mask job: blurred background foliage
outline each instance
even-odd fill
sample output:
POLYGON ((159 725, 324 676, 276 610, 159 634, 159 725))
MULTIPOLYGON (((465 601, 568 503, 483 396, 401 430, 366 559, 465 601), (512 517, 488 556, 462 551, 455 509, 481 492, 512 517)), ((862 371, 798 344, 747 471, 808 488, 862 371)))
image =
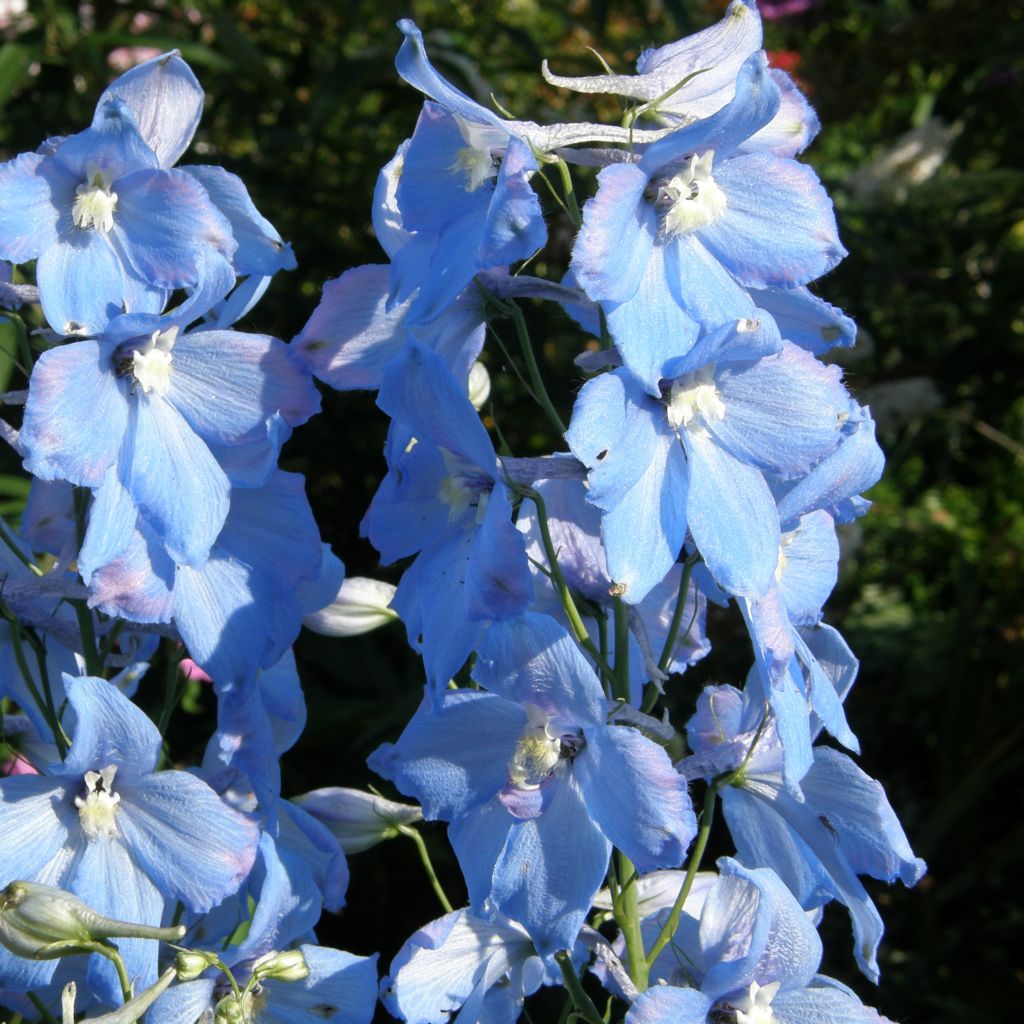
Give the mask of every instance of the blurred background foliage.
MULTIPOLYGON (((846 914, 826 912, 827 969, 896 1021, 945 1022, 1011 1019, 1024 994, 1019 883, 1024 835, 1021 666, 1024 661, 1024 310, 1021 283, 1024 278, 1024 4, 1010 0, 765 0, 766 44, 775 63, 793 72, 822 117, 823 131, 807 153, 834 197, 848 259, 817 288, 861 325, 859 346, 841 356, 849 387, 875 411, 889 464, 870 515, 844 534, 845 566, 829 612, 862 660, 861 679, 847 710, 864 743, 863 767, 884 783, 929 874, 916 891, 871 886, 887 924, 881 990, 873 991, 853 971, 846 914)), ((592 119, 590 101, 546 87, 537 72, 545 56, 561 74, 597 72, 592 46, 616 71, 629 71, 639 52, 705 26, 721 16, 724 0, 579 0, 547 4, 532 0, 393 0, 232 2, 8 0, 0 4, 0 157, 5 158, 88 124, 98 93, 143 47, 180 48, 207 90, 206 114, 186 162, 222 164, 244 178, 258 207, 294 245, 300 267, 278 278, 244 327, 291 338, 313 311, 323 281, 354 265, 384 260, 370 229, 370 202, 377 171, 413 129, 421 98, 394 73, 398 16, 413 16, 424 29, 433 60, 470 94, 533 120, 592 119)), ((378 743, 395 736, 418 702, 420 670, 398 626, 345 642, 304 634, 297 649, 311 710, 307 733, 284 759, 286 796, 322 785, 363 785, 372 781, 363 760, 378 743)), ((300 431, 285 453, 285 468, 303 471, 322 532, 354 574, 385 575, 357 526, 382 473, 385 420, 366 394, 324 394, 324 413, 300 431)), ((321 929, 321 939, 364 954, 379 949, 385 966, 404 937, 439 911, 419 876, 413 846, 401 841, 353 858, 349 908, 321 929)), ((487 357, 494 383, 492 414, 519 455, 558 444, 519 393, 507 356, 492 346, 487 357)), ((705 681, 741 681, 750 655, 747 642, 731 618, 711 623, 715 654, 674 689, 684 710, 705 681)), ((529 310, 555 398, 567 412, 580 379, 569 362, 579 346, 563 320, 552 325, 529 310)), ((175 728, 178 748, 196 755, 209 732, 210 694, 199 692, 175 728)), ((26 493, 13 455, 3 452, 0 512, 15 518, 26 493)), ((571 230, 552 210, 552 252, 535 270, 557 274, 572 242, 571 230)), ((462 885, 437 825, 427 828, 442 877, 457 900, 462 885)), ((0 391, 19 376, 0 354, 0 391)), ((599 100, 599 113, 616 118, 615 101, 599 100)), ((0 353, 13 344, 0 326, 0 353)))

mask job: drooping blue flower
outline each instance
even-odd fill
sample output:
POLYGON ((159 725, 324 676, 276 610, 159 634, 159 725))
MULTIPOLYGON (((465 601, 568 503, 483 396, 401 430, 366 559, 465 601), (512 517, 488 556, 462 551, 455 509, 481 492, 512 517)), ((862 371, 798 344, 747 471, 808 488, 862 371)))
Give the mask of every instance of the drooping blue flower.
POLYGON ((411 644, 423 653, 429 682, 437 689, 443 688, 473 650, 486 622, 510 619, 527 609, 533 593, 522 537, 511 520, 511 500, 492 442, 467 396, 437 355, 419 343, 410 342, 402 356, 387 366, 377 404, 394 419, 386 448, 389 470, 371 504, 361 527, 387 563, 416 554, 417 558, 404 574, 392 605, 405 623, 411 644))
POLYGON ((290 424, 302 423, 319 408, 319 398, 310 379, 282 342, 270 337, 229 331, 181 331, 175 322, 155 317, 126 315, 115 320, 104 334, 45 351, 33 369, 19 442, 29 471, 44 480, 61 479, 96 490, 90 518, 103 524, 93 532, 86 563, 101 564, 122 554, 131 538, 137 512, 142 513, 172 556, 183 565, 202 566, 228 512, 230 483, 210 447, 265 441, 267 419, 278 413, 290 424))
MULTIPOLYGON (((915 856, 880 784, 866 776, 849 757, 827 747, 815 747, 811 766, 796 787, 783 780, 783 747, 771 717, 762 727, 763 703, 725 685, 706 689, 686 730, 693 755, 680 765, 685 775, 711 778, 745 764, 741 776, 721 793, 724 811, 741 862, 750 867, 772 867, 806 910, 818 907, 835 898, 847 906, 852 918, 857 964, 871 980, 878 982, 876 953, 883 929, 878 912, 857 876, 865 874, 891 882, 898 877, 907 885, 914 885, 925 872, 924 862, 915 856)), ((836 650, 836 634, 825 632, 807 640, 827 669, 841 699, 852 684, 857 667, 836 650)), ((822 725, 810 722, 810 736, 815 739, 822 725)))
MULTIPOLYGON (((167 905, 179 900, 193 912, 205 912, 236 891, 252 867, 259 832, 251 820, 228 807, 206 783, 189 772, 155 770, 163 742, 154 724, 106 679, 63 677, 69 705, 65 726, 73 742, 66 760, 49 765, 44 774, 0 779, 0 828, 6 840, 0 855, 0 877, 42 882, 64 888, 106 916, 159 926, 167 905)), ((54 972, 56 961, 25 961, 0 950, 0 971, 10 987, 27 990, 46 983, 54 972)), ((156 945, 146 940, 128 940, 118 943, 130 975, 145 987, 156 979, 156 945)), ((89 969, 90 982, 107 1002, 116 1003, 120 992, 111 964, 92 958, 89 969)))
POLYGON ((450 821, 449 835, 466 878, 474 913, 481 914, 486 903, 524 926, 542 955, 572 945, 604 877, 612 845, 624 851, 642 871, 679 864, 697 828, 685 786, 676 778, 665 750, 633 728, 609 723, 609 706, 594 671, 564 629, 547 616, 529 612, 518 619, 490 626, 479 648, 474 678, 489 691, 449 691, 435 701, 436 711, 424 703, 395 745, 385 745, 371 758, 372 767, 422 803, 425 817, 450 821))
POLYGON ((602 511, 601 531, 610 571, 625 601, 634 605, 665 577, 678 557, 688 531, 714 578, 729 594, 756 597, 768 591, 778 563, 780 521, 766 475, 794 476, 807 472, 838 445, 852 405, 835 368, 825 367, 799 347, 780 341, 773 322, 767 317, 725 325, 702 338, 687 355, 669 362, 656 399, 624 367, 590 380, 580 392, 566 438, 574 454, 588 468, 588 500, 602 511))

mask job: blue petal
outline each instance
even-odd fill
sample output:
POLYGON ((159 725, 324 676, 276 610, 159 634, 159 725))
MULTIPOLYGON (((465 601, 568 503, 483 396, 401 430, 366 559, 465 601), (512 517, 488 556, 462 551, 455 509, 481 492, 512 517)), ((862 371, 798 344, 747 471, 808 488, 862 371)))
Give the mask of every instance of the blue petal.
POLYGON ((221 530, 228 512, 230 487, 227 478, 209 450, 175 408, 162 398, 141 394, 132 405, 120 467, 121 479, 142 513, 157 532, 176 561, 192 566, 202 565, 221 530))
POLYGON ((63 776, 76 776, 111 765, 116 766, 121 777, 137 777, 152 772, 160 755, 163 741, 153 722, 135 705, 106 680, 91 677, 73 678, 65 675, 64 683, 75 722, 69 730, 72 738, 72 748, 58 771, 63 776))
POLYGON ((451 823, 448 830, 448 836, 459 863, 467 886, 470 904, 475 914, 490 913, 490 900, 495 865, 500 857, 516 821, 496 796, 490 800, 471 809, 451 823))
POLYGON ((754 318, 756 308, 749 294, 739 286, 717 258, 704 246, 699 233, 672 238, 665 246, 665 262, 667 285, 676 301, 689 317, 707 329, 738 320, 754 318))
POLYGON ((261 1011, 260 1018, 270 1024, 305 1024, 313 1018, 335 1024, 367 1024, 373 1014, 377 998, 377 955, 363 957, 333 949, 307 945, 299 946, 309 970, 309 976, 301 982, 286 982, 270 979, 262 982, 268 993, 266 1009, 261 1011))
POLYGON ((684 780, 674 768, 665 750, 630 727, 598 726, 585 731, 587 745, 573 763, 573 770, 593 817, 606 837, 629 857, 640 872, 679 866, 698 829, 684 780))
POLYGON ((517 704, 532 703, 549 712, 561 712, 578 724, 595 724, 604 720, 605 710, 604 694, 593 668, 562 626, 547 615, 529 612, 516 619, 492 625, 483 636, 473 677, 488 689, 517 704))
POLYGON ((88 526, 77 561, 79 573, 86 585, 90 584, 92 573, 123 555, 135 538, 138 512, 131 497, 118 478, 116 468, 112 467, 94 493, 93 502, 90 508, 88 526))
POLYGON ((539 199, 530 185, 530 178, 537 169, 537 161, 527 144, 513 138, 505 151, 489 208, 478 255, 477 267, 486 268, 513 263, 527 258, 546 243, 547 235, 539 199))
POLYGON ((474 692, 447 692, 435 712, 422 707, 406 727, 396 744, 371 760, 371 768, 394 782, 401 792, 414 797, 422 804, 426 819, 452 820, 494 796, 506 784, 507 763, 526 724, 526 715, 521 707, 497 695, 474 692))
POLYGON ((706 1024, 713 1002, 698 989, 657 986, 649 989, 638 996, 631 1005, 625 1019, 625 1024, 706 1024))
POLYGON ((396 58, 396 68, 403 79, 428 96, 469 120, 490 125, 504 129, 504 122, 492 112, 464 95, 443 78, 430 63, 426 54, 421 31, 411 19, 402 19, 397 23, 405 38, 396 58))
POLYGON ((37 257, 57 240, 57 226, 60 210, 72 205, 76 180, 64 169, 36 153, 23 153, 13 160, 0 164, 0 257, 17 265, 37 257), (60 208, 55 204, 55 192, 58 197, 60 208))
MULTIPOLYGON (((116 96, 100 98, 90 128, 61 141, 55 151, 55 159, 82 180, 87 182, 91 164, 100 167, 119 184, 123 176, 142 169, 155 168, 159 161, 139 132, 134 113, 126 101, 116 96)), ((120 188, 116 189, 120 200, 120 188)))
POLYGON ((686 432, 684 441, 690 466, 689 490, 687 509, 690 530, 695 542, 717 583, 730 594, 756 597, 766 593, 777 565, 780 533, 775 505, 761 472, 742 463, 716 445, 713 440, 694 432, 686 432))
POLYGON ((125 842, 135 859, 168 899, 179 899, 195 912, 205 912, 236 891, 249 873, 255 856, 259 832, 254 822, 231 808, 203 781, 188 772, 169 771, 148 775, 120 788, 121 800, 118 822, 125 842))
POLYGON ((795 625, 814 625, 821 617, 821 609, 835 585, 838 571, 839 545, 832 518, 825 512, 814 512, 802 517, 795 529, 784 532, 778 580, 789 617, 795 625))
POLYGON ((560 949, 571 949, 605 875, 612 846, 594 822, 571 771, 559 781, 549 806, 539 818, 518 822, 512 828, 494 869, 493 902, 498 909, 524 926, 542 956, 560 949))
POLYGON ((162 994, 149 1010, 146 1017, 148 1024, 179 1024, 184 1020, 198 1020, 205 1010, 211 1010, 216 1001, 214 997, 215 980, 211 978, 201 978, 194 981, 175 984, 162 994))
POLYGON ((91 567, 89 580, 90 604, 108 615, 122 617, 132 622, 149 623, 170 621, 173 608, 172 589, 175 583, 175 566, 165 549, 149 528, 140 522, 140 529, 120 557, 107 565, 91 567))
POLYGON ((450 452, 463 456, 494 479, 497 471, 496 454, 486 430, 469 400, 465 390, 456 380, 440 358, 424 345, 412 340, 406 347, 402 357, 394 361, 385 371, 377 401, 378 406, 389 415, 409 426, 418 439, 431 441, 450 452))
POLYGON ((657 233, 657 221, 654 206, 643 199, 648 185, 648 177, 633 164, 614 164, 600 172, 598 192, 584 205, 583 224, 574 247, 570 271, 578 284, 592 300, 619 303, 628 301, 640 287, 657 233))
POLYGON ((0 779, 0 832, 5 837, 0 853, 0 876, 7 880, 33 879, 54 860, 67 841, 70 830, 80 831, 78 816, 71 806, 67 791, 60 780, 41 775, 18 775, 0 779))
POLYGON ((311 379, 283 342, 269 336, 227 331, 197 331, 179 337, 172 350, 172 367, 167 398, 202 438, 215 442, 231 445, 254 431, 263 431, 266 419, 278 412, 289 425, 296 426, 308 420, 319 408, 319 396, 311 379))
POLYGON ((883 1018, 875 1009, 864 1005, 852 991, 828 978, 819 976, 812 985, 801 991, 780 991, 772 1001, 771 1012, 778 1024, 806 1024, 812 1020, 815 1024, 888 1024, 887 1018, 883 1018))
POLYGON ((756 291, 753 296, 755 302, 770 313, 775 320, 783 337, 787 340, 819 356, 834 347, 852 347, 856 338, 856 324, 840 310, 814 295, 805 286, 790 289, 772 288, 756 291))
POLYGON ((505 620, 526 611, 533 598, 533 586, 525 551, 524 538, 512 521, 512 510, 505 487, 499 484, 491 492, 483 522, 473 538, 466 575, 466 613, 470 620, 505 620))
POLYGON ((838 237, 832 205, 815 172, 807 165, 761 153, 735 157, 714 167, 715 182, 728 196, 726 209, 720 218, 700 230, 701 240, 743 286, 754 288, 802 286, 831 270, 847 254, 838 237))
POLYGON ((43 480, 64 479, 81 486, 98 487, 116 458, 124 437, 128 420, 128 403, 113 373, 111 349, 90 339, 46 351, 39 357, 33 370, 20 438, 20 445, 25 454, 25 469, 43 480))
POLYGON ((205 94, 192 71, 176 50, 152 58, 128 70, 107 87, 98 101, 99 108, 108 100, 117 97, 129 107, 142 137, 157 156, 160 167, 170 167, 181 157, 191 141, 200 120, 205 94))

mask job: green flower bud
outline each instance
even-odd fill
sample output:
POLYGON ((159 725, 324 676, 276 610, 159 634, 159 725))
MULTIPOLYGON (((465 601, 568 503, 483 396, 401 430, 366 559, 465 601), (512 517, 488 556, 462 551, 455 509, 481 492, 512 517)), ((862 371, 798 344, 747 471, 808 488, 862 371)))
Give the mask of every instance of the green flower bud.
POLYGON ((175 960, 175 967, 178 982, 192 981, 196 979, 210 967, 216 965, 219 960, 216 954, 203 951, 182 949, 177 952, 175 960))
POLYGON ((242 1000, 233 995, 228 995, 219 1001, 214 1009, 214 1024, 245 1024, 246 1015, 242 1000))
POLYGON ((308 977, 310 972, 301 950, 288 950, 280 952, 267 954, 256 961, 252 969, 253 976, 259 980, 270 979, 284 981, 301 981, 308 977))
POLYGON ((99 914, 78 898, 58 888, 24 881, 13 881, 0 894, 0 943, 16 955, 32 959, 50 959, 87 952, 101 939, 134 937, 173 941, 181 938, 185 932, 185 927, 161 928, 110 919, 99 914))

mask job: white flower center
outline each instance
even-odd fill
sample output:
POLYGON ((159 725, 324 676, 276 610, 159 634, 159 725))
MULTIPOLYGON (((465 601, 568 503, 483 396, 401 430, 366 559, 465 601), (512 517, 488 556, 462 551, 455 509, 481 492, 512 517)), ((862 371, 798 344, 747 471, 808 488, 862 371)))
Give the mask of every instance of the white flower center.
POLYGON ((762 987, 756 981, 752 981, 747 994, 739 1000, 730 1001, 736 1013, 736 1024, 772 1024, 776 1019, 772 1013, 770 1005, 780 987, 780 982, 775 982, 762 987))
POLYGON ((472 507, 476 508, 475 522, 482 523, 487 508, 492 484, 476 466, 464 459, 442 448, 441 454, 449 473, 441 482, 439 489, 439 498, 449 506, 449 521, 453 522, 460 518, 472 507))
POLYGON ((172 358, 170 352, 159 348, 154 348, 148 352, 134 351, 132 369, 135 381, 146 394, 153 392, 161 396, 166 395, 170 386, 170 375, 172 358))
POLYGON ((529 720, 521 735, 514 752, 508 763, 508 776, 510 783, 521 789, 536 789, 548 778, 560 759, 561 741, 550 731, 550 721, 546 713, 535 705, 526 702, 524 706, 529 720))
POLYGON ((692 374, 688 374, 673 381, 668 403, 668 420, 673 427, 706 432, 706 424, 718 422, 724 418, 726 410, 714 381, 714 366, 706 366, 692 374))
POLYGON ((711 174, 714 152, 710 151, 699 157, 693 154, 688 165, 659 189, 660 204, 665 208, 663 226, 669 236, 691 233, 714 222, 725 212, 727 203, 725 194, 715 182, 711 174))
POLYGON ((80 796, 75 798, 75 805, 79 811, 80 821, 86 834, 91 840, 102 834, 110 836, 117 833, 116 817, 120 796, 112 791, 112 784, 118 768, 112 764, 97 771, 87 771, 84 776, 86 794, 84 798, 80 796))
POLYGON ((450 169, 454 174, 463 174, 466 179, 466 190, 472 192, 497 175, 501 154, 507 146, 508 140, 507 134, 496 128, 473 123, 458 114, 453 114, 463 138, 468 145, 459 150, 450 169))
POLYGON ((93 227, 105 233, 111 230, 114 222, 113 214, 118 202, 117 194, 111 191, 112 180, 109 173, 91 164, 87 167, 88 181, 78 186, 72 210, 72 218, 75 226, 83 229, 93 227))

